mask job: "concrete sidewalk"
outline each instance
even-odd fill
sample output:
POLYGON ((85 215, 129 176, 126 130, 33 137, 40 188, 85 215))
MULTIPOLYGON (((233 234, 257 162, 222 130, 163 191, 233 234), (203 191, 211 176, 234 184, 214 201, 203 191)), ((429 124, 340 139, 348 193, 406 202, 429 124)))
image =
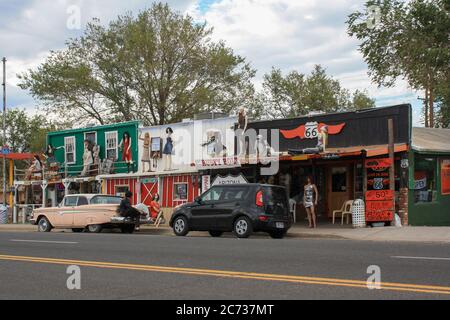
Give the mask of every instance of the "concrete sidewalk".
MULTIPOLYGON (((394 242, 398 241, 413 242, 427 242, 450 243, 450 227, 407 227, 399 228, 391 227, 354 229, 346 226, 336 226, 328 225, 315 229, 311 229, 297 225, 290 229, 288 236, 290 238, 312 238, 349 240, 368 241, 377 241, 394 242)), ((37 232, 37 226, 16 224, 18 225, 7 224, 9 225, 0 225, 0 231, 21 232, 37 232)), ((154 228, 145 226, 141 228, 141 233, 159 235, 173 235, 171 228, 167 227, 154 228)), ((194 234, 207 236, 207 233, 199 233, 194 234)))

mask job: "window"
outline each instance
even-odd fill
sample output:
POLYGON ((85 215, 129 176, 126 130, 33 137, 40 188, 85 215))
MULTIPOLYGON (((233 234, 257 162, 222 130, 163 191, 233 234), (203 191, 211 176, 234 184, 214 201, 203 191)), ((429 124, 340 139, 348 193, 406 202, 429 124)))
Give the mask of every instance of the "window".
POLYGON ((450 159, 445 159, 441 160, 441 187, 442 195, 450 195, 450 159))
POLYGON ((105 133, 106 147, 106 159, 118 160, 118 132, 116 131, 114 132, 109 132, 105 133))
POLYGON ((74 196, 70 197, 66 197, 64 202, 64 206, 67 207, 73 207, 77 206, 78 197, 74 196))
POLYGON ((222 194, 224 190, 224 187, 220 188, 221 187, 215 187, 213 188, 212 188, 202 196, 202 201, 218 201, 221 197, 222 194))
POLYGON ((335 167, 333 168, 332 169, 332 192, 346 192, 347 190, 347 168, 345 167, 335 167))
POLYGON ((130 191, 129 186, 116 186, 115 189, 115 194, 116 196, 124 198, 127 191, 128 193, 129 189, 130 191))
POLYGON ((230 188, 227 188, 224 192, 223 197, 222 199, 226 201, 226 200, 235 201, 245 200, 249 192, 249 188, 243 188, 234 187, 230 188))
POLYGON ((76 162, 76 154, 75 137, 65 137, 64 143, 65 149, 65 160, 66 164, 75 164, 76 162))
POLYGON ((431 202, 435 201, 436 197, 436 182, 435 178, 436 174, 436 166, 437 162, 435 157, 416 157, 415 165, 414 180, 414 195, 415 203, 431 202))
POLYGON ((85 133, 85 140, 86 140, 90 141, 92 145, 96 145, 97 143, 97 133, 95 132, 87 132, 89 133, 85 133))
POLYGON ((84 206, 89 204, 88 201, 86 197, 79 197, 78 200, 78 206, 84 206))
POLYGON ((188 184, 186 183, 178 183, 174 185, 174 200, 183 201, 189 200, 188 199, 188 184))
POLYGON ((115 204, 119 205, 121 203, 121 199, 120 197, 106 196, 96 196, 92 198, 90 203, 91 205, 106 204, 115 204))

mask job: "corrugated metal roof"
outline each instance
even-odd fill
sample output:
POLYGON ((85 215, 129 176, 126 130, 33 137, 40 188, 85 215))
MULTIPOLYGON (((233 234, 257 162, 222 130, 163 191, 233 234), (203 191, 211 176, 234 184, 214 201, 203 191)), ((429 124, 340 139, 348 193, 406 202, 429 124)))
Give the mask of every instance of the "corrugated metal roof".
POLYGON ((450 153, 450 129, 419 128, 413 128, 412 139, 412 149, 419 152, 431 152, 450 153))

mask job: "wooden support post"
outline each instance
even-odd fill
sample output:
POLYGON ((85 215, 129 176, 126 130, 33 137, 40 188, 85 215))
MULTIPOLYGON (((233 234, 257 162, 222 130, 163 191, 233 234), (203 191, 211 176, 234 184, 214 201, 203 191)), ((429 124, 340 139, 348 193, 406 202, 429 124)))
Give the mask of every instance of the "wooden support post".
MULTIPOLYGON (((393 119, 389 119, 388 122, 389 147, 389 157, 392 163, 392 164, 389 170, 390 182, 390 190, 395 192, 395 144, 394 127, 394 123, 393 119)), ((395 197, 394 195, 393 206, 393 224, 395 224, 395 197)))

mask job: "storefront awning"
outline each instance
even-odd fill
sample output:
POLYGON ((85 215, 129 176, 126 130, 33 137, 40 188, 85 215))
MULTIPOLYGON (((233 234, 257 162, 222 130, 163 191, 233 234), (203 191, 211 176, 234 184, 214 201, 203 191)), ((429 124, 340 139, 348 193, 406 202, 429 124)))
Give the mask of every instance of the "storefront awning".
POLYGON ((22 160, 26 160, 33 159, 34 155, 30 153, 11 153, 5 157, 7 158, 5 159, 12 160, 16 160, 14 161, 22 160))

